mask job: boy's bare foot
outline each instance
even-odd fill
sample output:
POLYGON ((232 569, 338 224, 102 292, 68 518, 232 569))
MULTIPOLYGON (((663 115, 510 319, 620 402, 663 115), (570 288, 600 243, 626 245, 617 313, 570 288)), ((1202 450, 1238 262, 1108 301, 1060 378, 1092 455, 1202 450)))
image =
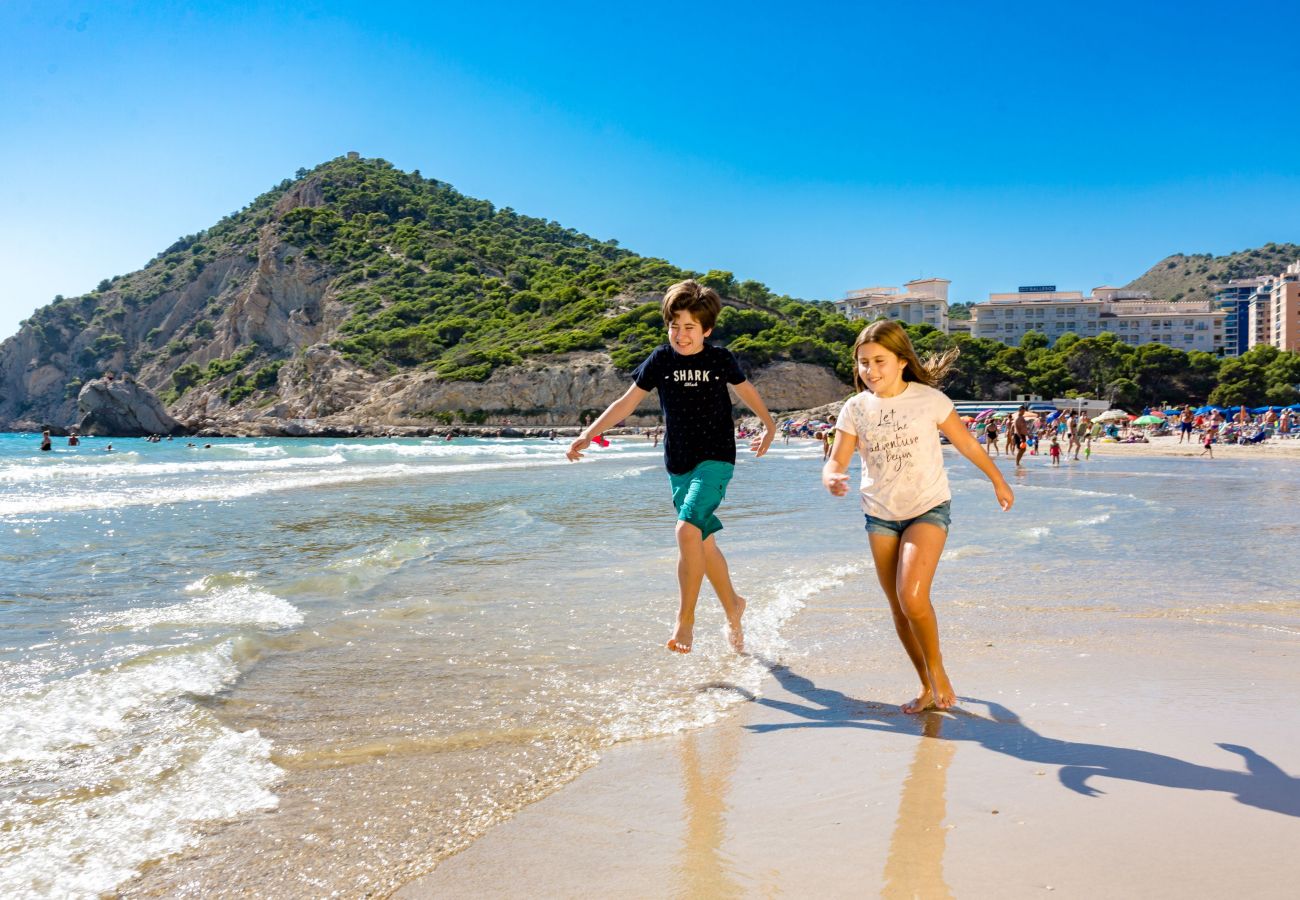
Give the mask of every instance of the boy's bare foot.
POLYGON ((737 606, 734 616, 730 615, 726 616, 725 636, 733 651, 739 654, 744 652, 744 638, 741 620, 747 605, 744 598, 736 595, 737 606))
POLYGON ((666 642, 666 647, 671 651, 684 654, 691 653, 693 633, 693 622, 684 625, 679 617, 673 636, 666 642))
POLYGON ((916 698, 909 702, 902 705, 901 709, 904 713, 911 714, 919 713, 935 707, 933 695, 931 690, 927 685, 916 698))

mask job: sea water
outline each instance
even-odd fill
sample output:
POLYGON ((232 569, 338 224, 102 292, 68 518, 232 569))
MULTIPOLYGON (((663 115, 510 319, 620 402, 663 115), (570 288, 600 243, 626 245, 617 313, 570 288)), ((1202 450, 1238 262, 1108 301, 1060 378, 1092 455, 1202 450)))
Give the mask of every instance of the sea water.
MULTIPOLYGON (((847 594, 880 604, 856 501, 830 498, 820 487, 821 447, 809 442, 778 443, 762 461, 741 447, 718 538, 747 601, 747 657, 726 651, 721 612, 706 585, 689 658, 664 651, 676 607, 671 503, 660 451, 642 438, 622 438, 569 464, 560 443, 541 440, 439 439, 163 441, 88 439, 41 454, 34 434, 0 437, 0 896, 188 895, 361 896, 391 889, 582 771, 610 744, 705 725, 761 690, 767 663, 789 653, 790 625, 804 605, 847 594)), ((947 450, 954 499, 953 528, 935 588, 947 642, 976 641, 985 633, 1098 628, 1098 609, 1297 637, 1298 555, 1277 551, 1296 542, 1299 487, 1292 461, 1106 457, 1053 469, 1036 457, 1012 481, 1018 503, 1002 514, 983 475, 947 450)), ((827 642, 864 639, 861 622, 848 612, 827 642)))

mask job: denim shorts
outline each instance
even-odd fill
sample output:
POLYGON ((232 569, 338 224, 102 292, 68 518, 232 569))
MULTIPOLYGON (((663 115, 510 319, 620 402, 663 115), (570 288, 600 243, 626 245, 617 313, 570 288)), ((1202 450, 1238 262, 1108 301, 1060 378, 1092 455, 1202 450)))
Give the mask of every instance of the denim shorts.
POLYGON ((925 512, 906 520, 896 520, 874 517, 869 514, 865 515, 865 527, 868 533, 896 537, 900 537, 908 527, 916 523, 923 523, 935 525, 948 532, 951 519, 950 513, 951 501, 946 501, 925 512))

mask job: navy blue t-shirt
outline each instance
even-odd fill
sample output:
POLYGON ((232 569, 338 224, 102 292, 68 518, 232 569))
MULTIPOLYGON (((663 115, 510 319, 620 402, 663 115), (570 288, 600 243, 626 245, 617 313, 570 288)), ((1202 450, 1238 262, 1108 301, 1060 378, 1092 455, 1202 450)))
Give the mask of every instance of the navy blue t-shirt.
POLYGON ((728 350, 706 344, 698 354, 680 355, 667 343, 654 350, 634 373, 635 385, 645 391, 658 390, 661 409, 665 422, 664 452, 666 468, 671 474, 684 474, 705 460, 715 460, 734 464, 736 457, 732 404, 727 385, 743 383, 746 379, 734 355, 728 350))

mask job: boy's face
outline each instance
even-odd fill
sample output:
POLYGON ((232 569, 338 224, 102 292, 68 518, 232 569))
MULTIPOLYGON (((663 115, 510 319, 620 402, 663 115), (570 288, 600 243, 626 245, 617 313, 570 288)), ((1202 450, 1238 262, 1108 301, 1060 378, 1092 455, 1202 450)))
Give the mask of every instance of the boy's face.
POLYGON ((701 352, 704 346, 704 340, 711 334, 712 329, 704 330, 693 314, 686 310, 679 310, 674 313, 672 321, 668 325, 669 340, 670 344, 677 353, 684 355, 693 355, 701 352))

